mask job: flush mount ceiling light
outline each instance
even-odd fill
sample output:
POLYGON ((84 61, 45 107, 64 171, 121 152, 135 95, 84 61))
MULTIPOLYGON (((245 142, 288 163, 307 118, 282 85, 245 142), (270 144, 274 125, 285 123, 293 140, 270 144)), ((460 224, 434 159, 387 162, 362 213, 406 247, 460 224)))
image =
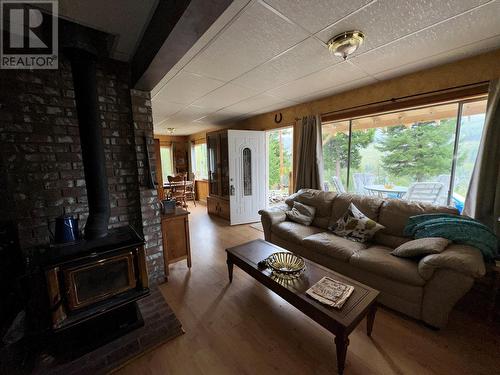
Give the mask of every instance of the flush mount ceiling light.
POLYGON ((351 31, 347 31, 337 35, 328 41, 327 45, 331 53, 346 60, 347 56, 348 56, 357 50, 362 44, 364 40, 364 34, 360 31, 355 30, 351 31))
POLYGON ((175 131, 175 128, 172 128, 170 127, 166 129, 168 134, 171 135, 173 135, 175 131))

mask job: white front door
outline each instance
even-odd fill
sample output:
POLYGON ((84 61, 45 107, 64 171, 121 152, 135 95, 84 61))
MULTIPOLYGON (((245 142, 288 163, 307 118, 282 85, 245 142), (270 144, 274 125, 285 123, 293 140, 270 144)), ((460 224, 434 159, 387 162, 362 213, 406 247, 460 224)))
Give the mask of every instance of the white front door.
POLYGON ((265 163, 266 159, 265 152, 265 132, 261 131, 248 131, 228 130, 229 163, 230 195, 230 225, 258 222, 260 218, 258 211, 266 208, 266 172, 265 163))

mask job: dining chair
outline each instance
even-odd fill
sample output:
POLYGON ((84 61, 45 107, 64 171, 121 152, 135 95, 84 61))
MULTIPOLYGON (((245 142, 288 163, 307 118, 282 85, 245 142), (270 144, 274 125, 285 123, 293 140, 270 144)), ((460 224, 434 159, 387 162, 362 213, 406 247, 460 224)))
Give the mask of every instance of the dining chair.
POLYGON ((195 208, 196 207, 195 190, 195 175, 196 174, 192 173, 192 180, 187 180, 186 183, 185 192, 185 196, 186 200, 192 200, 194 204, 195 208))
POLYGON ((182 207, 186 207, 187 206, 186 201, 186 181, 185 177, 181 175, 176 175, 178 176, 168 176, 169 183, 171 184, 171 192, 172 198, 174 198, 175 199, 177 203, 181 203, 182 207))
POLYGON ((444 184, 439 182, 415 182, 409 187, 407 192, 403 199, 410 201, 426 202, 433 204, 437 204, 444 188, 444 184))

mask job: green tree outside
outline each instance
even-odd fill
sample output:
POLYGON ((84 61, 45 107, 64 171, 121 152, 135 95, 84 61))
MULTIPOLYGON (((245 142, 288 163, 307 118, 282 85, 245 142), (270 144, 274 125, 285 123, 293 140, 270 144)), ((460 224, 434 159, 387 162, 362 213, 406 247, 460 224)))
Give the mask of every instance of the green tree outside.
MULTIPOLYGON (((323 159, 325 174, 324 178, 326 182, 331 183, 331 178, 334 176, 341 178, 344 185, 347 183, 344 171, 347 167, 349 160, 348 156, 349 150, 349 135, 342 132, 338 132, 334 134, 326 134, 323 138, 323 159)), ((369 130, 357 131, 352 132, 351 143, 350 167, 352 171, 360 167, 362 158, 361 151, 373 142, 375 134, 375 129, 367 129, 369 130)))
POLYGON ((382 152, 381 161, 384 170, 391 176, 408 177, 414 181, 424 181, 430 178, 450 171, 453 152, 453 140, 456 123, 455 119, 449 119, 436 122, 416 123, 410 126, 394 126, 383 129, 381 138, 374 147, 382 152))

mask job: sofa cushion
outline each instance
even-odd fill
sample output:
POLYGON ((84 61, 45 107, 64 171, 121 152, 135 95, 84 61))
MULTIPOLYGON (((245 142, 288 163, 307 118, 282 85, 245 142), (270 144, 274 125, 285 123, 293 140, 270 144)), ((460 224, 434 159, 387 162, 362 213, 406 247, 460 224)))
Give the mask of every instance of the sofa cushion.
POLYGON ((460 244, 451 244, 442 253, 428 255, 421 259, 418 266, 419 268, 419 273, 428 281, 433 275, 435 270, 440 268, 445 269, 450 269, 475 278, 479 278, 485 275, 486 270, 484 261, 481 252, 477 249, 471 246, 460 244))
POLYGON ((384 230, 381 230, 376 233, 372 240, 373 243, 384 246, 392 248, 396 248, 409 241, 411 241, 411 238, 405 237, 395 236, 385 233, 384 234, 384 230))
POLYGON ((348 262, 358 268, 401 282, 412 285, 421 286, 425 284, 425 280, 420 275, 418 269, 418 262, 408 259, 399 258, 391 255, 392 249, 382 246, 371 246, 366 249, 354 253, 348 262))
POLYGON ((303 242, 303 246, 322 254, 337 259, 342 260, 347 262, 355 252, 367 248, 366 244, 358 242, 354 242, 336 235, 330 232, 324 232, 320 233, 314 234, 305 238, 303 242))
POLYGON ((344 193, 342 194, 338 194, 333 201, 329 226, 333 225, 336 222, 342 217, 347 210, 350 204, 352 203, 362 212, 369 218, 373 220, 378 221, 379 209, 383 203, 382 199, 376 197, 364 196, 344 193))
POLYGON ((288 219, 294 222, 308 226, 311 225, 315 215, 316 210, 314 207, 305 205, 297 201, 294 201, 292 210, 286 211, 286 215, 288 219))
POLYGON ((330 220, 332 205, 332 203, 337 193, 311 189, 301 189, 296 193, 291 195, 285 202, 291 207, 293 206, 293 202, 297 201, 303 204, 314 207, 316 210, 315 217, 311 225, 325 229, 328 227, 330 220))
POLYGON ((386 228, 381 233, 397 236, 404 237, 403 232, 407 222, 410 216, 422 214, 441 213, 458 214, 458 210, 456 208, 443 206, 437 206, 430 204, 406 201, 401 199, 386 199, 381 208, 380 211, 378 222, 386 228))
POLYGON ((331 226, 327 228, 337 235, 358 242, 366 242, 372 238, 376 232, 384 228, 374 220, 370 219, 363 213, 352 203, 351 203, 343 216, 331 226))
POLYGON ((425 255, 441 253, 450 243, 451 241, 447 239, 439 237, 428 237, 414 240, 407 242, 399 246, 391 252, 391 254, 400 257, 405 257, 409 258, 414 257, 421 257, 425 255))
POLYGON ((295 243, 299 244, 303 244, 303 239, 311 235, 322 232, 324 230, 317 227, 311 226, 307 226, 290 221, 285 221, 272 225, 271 232, 282 238, 295 243))

